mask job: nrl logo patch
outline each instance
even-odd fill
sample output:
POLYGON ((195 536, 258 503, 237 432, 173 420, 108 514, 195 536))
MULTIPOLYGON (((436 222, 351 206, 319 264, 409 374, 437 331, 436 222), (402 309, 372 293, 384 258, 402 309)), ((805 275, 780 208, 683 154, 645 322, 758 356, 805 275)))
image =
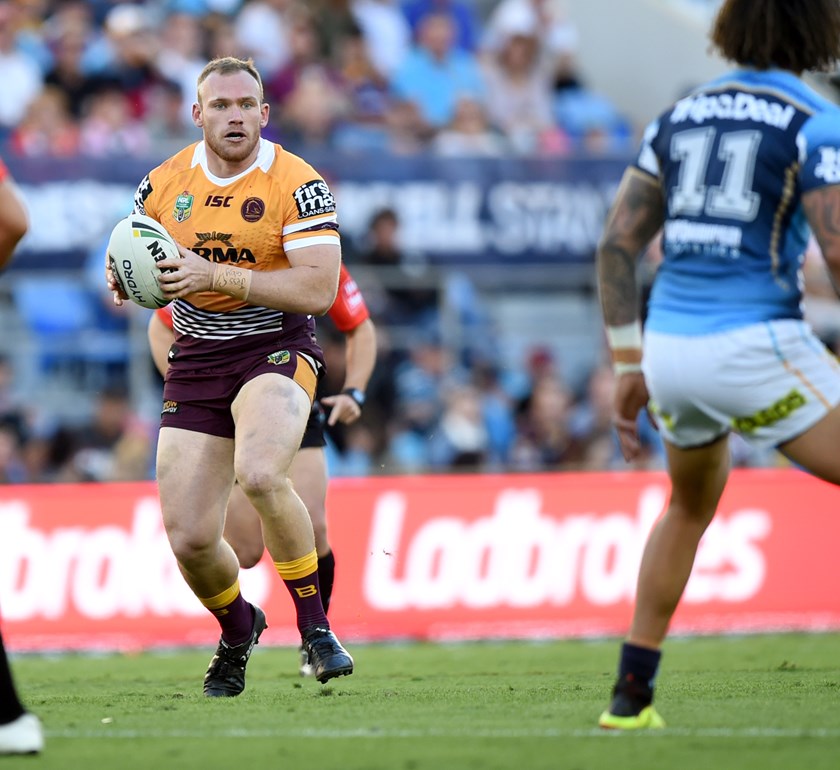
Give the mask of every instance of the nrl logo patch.
POLYGON ((268 363, 275 365, 281 365, 290 362, 290 352, 286 350, 281 350, 268 355, 267 358, 268 363))
POLYGON ((177 197, 175 203, 173 211, 173 217, 178 223, 183 222, 190 217, 194 200, 194 196, 185 191, 177 197))

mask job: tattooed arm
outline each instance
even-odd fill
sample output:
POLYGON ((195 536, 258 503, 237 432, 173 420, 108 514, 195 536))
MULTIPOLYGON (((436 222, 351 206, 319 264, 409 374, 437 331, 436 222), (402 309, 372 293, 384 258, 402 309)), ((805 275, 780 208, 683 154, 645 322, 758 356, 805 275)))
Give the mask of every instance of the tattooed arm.
POLYGON ((639 297, 636 279, 637 257, 664 223, 664 204, 660 186, 656 179, 630 167, 625 173, 610 213, 596 255, 600 299, 615 371, 617 376, 614 400, 613 418, 624 460, 631 461, 639 455, 641 448, 637 425, 638 414, 647 405, 649 394, 641 370, 641 328, 639 324, 639 297))
POLYGON ((624 175, 606 223, 596 256, 599 291, 604 321, 607 326, 623 326, 639 319, 639 296, 636 279, 636 263, 640 254, 663 224, 664 220, 664 204, 660 186, 655 179, 634 168, 629 168, 624 175))
POLYGON ((840 297, 840 185, 831 185, 807 192, 802 198, 803 208, 809 223, 826 262, 831 280, 835 290, 840 297))

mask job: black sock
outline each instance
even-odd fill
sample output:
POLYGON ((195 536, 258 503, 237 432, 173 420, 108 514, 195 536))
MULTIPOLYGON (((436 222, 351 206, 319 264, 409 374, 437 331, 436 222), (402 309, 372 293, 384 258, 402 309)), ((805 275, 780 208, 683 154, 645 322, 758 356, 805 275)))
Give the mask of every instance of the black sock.
POLYGON ((331 551, 323 556, 318 558, 318 565, 317 569, 322 603, 325 613, 327 613, 329 608, 334 583, 335 573, 335 562, 334 553, 331 551))
POLYGON ((623 679, 629 674, 638 682, 646 683, 649 688, 653 689, 662 651, 637 646, 626 642, 622 645, 619 669, 619 678, 623 679))
POLYGON ((2 636, 0 636, 0 725, 9 723, 20 717, 25 711, 18 698, 4 646, 2 636))

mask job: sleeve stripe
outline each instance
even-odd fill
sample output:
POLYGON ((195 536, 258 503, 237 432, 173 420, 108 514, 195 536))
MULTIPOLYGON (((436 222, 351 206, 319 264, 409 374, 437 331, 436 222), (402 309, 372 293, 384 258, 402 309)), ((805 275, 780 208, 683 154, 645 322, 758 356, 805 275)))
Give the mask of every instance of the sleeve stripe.
POLYGON ((284 241, 283 245, 286 252, 312 246, 323 245, 340 245, 340 240, 337 234, 333 235, 321 235, 313 237, 301 238, 289 241, 284 241))
POLYGON ((293 233, 308 229, 318 225, 337 221, 337 217, 335 213, 327 216, 311 219, 307 221, 285 226, 282 233, 284 236, 293 233))

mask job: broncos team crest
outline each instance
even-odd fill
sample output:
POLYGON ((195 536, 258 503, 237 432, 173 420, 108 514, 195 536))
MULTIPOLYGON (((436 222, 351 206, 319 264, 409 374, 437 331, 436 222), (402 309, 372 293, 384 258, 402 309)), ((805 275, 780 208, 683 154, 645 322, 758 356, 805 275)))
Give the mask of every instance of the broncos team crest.
POLYGON ((191 216, 194 199, 194 196, 185 191, 177 197, 174 206, 173 213, 173 217, 178 223, 183 222, 191 216))
POLYGON ((268 355, 267 358, 268 363, 276 365, 282 365, 289 362, 290 358, 290 352, 286 350, 281 350, 268 355))

